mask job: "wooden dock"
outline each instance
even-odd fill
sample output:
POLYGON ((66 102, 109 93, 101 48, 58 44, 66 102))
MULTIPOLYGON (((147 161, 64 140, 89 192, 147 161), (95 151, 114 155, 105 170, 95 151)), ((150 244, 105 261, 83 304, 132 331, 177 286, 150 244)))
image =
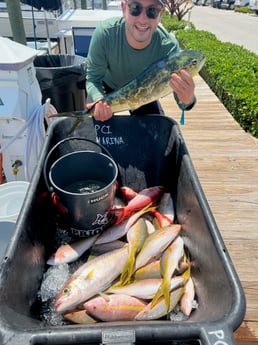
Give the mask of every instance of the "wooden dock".
MULTIPOLYGON (((195 79, 196 86, 197 104, 190 112, 186 112, 185 125, 180 127, 182 133, 201 184, 210 207, 244 289, 247 303, 246 316, 241 326, 235 333, 237 345, 258 344, 258 140, 242 130, 235 120, 210 89, 199 75, 195 79)), ((171 95, 164 98, 161 102, 167 116, 171 116, 179 123, 181 113, 171 95)))

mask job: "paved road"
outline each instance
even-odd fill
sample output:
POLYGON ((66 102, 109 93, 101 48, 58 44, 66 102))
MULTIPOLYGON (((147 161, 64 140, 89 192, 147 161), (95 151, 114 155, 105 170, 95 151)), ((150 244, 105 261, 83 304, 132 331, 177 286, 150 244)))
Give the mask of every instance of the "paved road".
POLYGON ((190 17, 190 21, 194 24, 197 29, 208 31, 213 33, 221 41, 234 43, 242 46, 258 54, 258 16, 252 14, 248 14, 238 13, 231 10, 214 8, 210 6, 194 6, 191 12, 190 17))

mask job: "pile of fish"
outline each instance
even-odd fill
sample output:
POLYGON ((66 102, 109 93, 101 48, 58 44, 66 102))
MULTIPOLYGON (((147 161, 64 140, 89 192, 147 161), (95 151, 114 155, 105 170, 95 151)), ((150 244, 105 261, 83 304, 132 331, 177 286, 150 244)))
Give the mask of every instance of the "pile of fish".
POLYGON ((170 194, 164 192, 163 186, 154 186, 143 190, 138 193, 127 187, 121 187, 120 192, 127 205, 117 205, 109 211, 115 215, 116 223, 105 230, 102 234, 80 240, 74 243, 62 245, 46 262, 50 265, 57 265, 75 261, 86 251, 90 250, 90 255, 86 263, 82 264, 67 280, 57 295, 54 304, 56 311, 66 319, 75 323, 86 324, 102 321, 121 321, 154 320, 167 317, 176 308, 188 318, 192 311, 195 298, 195 290, 191 274, 191 265, 181 232, 181 225, 174 223, 174 210, 173 201, 170 194))

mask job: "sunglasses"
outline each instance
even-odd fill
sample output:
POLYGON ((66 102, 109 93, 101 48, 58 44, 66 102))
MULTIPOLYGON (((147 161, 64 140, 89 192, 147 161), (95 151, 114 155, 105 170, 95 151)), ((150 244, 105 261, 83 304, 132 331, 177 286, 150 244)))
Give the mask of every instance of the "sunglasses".
POLYGON ((159 8, 152 5, 147 7, 143 7, 140 3, 132 2, 134 3, 127 3, 129 8, 129 11, 132 16, 138 16, 142 13, 143 9, 145 9, 147 17, 150 19, 156 19, 160 13, 162 9, 163 8, 159 8))

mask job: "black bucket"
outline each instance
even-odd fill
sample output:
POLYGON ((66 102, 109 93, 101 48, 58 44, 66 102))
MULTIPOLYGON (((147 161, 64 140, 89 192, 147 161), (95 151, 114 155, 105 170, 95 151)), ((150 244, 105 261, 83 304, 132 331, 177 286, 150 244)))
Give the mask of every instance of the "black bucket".
POLYGON ((107 150, 99 144, 88 139, 76 138, 72 137, 61 141, 52 148, 45 162, 45 179, 50 192, 54 192, 58 200, 58 205, 62 207, 67 213, 72 234, 76 236, 83 237, 91 236, 100 233, 109 225, 110 221, 107 210, 113 207, 118 169, 116 164, 107 150), (87 150, 80 150, 68 153, 57 159, 51 166, 47 174, 48 160, 56 148, 66 141, 76 140, 81 139, 101 147, 105 153, 101 153, 87 150), (51 186, 47 183, 50 181, 51 186))

